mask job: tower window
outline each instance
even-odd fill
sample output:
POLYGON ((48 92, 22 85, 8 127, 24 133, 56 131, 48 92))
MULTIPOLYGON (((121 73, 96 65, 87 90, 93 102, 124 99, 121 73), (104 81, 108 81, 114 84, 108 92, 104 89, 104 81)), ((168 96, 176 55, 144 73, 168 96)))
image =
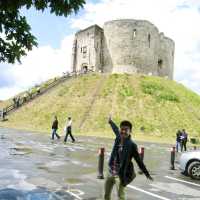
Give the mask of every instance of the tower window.
POLYGON ((133 38, 137 37, 136 36, 137 30, 135 28, 133 31, 133 38))
POLYGON ((87 53, 87 47, 85 45, 82 49, 83 54, 84 53, 87 53))
POLYGON ((85 47, 82 47, 83 58, 86 58, 87 52, 87 46, 83 46, 85 47))
POLYGON ((159 59, 158 61, 158 65, 159 69, 162 69, 163 65, 163 60, 159 59))
POLYGON ((151 36, 152 35, 148 34, 148 45, 150 49, 151 41, 151 36))

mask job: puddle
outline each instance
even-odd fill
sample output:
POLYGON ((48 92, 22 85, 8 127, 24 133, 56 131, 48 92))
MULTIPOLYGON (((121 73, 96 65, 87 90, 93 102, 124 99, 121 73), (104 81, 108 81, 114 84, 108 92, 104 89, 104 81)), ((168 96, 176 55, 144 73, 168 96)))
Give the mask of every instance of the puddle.
POLYGON ((10 152, 8 153, 11 155, 22 155, 31 154, 32 153, 32 149, 28 147, 23 147, 17 146, 15 147, 9 148, 10 152))
POLYGON ((66 162, 60 161, 52 161, 50 162, 45 164, 46 167, 58 167, 59 166, 66 165, 66 162))
POLYGON ((71 160, 71 163, 75 165, 80 165, 82 167, 89 168, 87 167, 92 167, 92 165, 88 164, 75 160, 71 160))
POLYGON ((68 193, 63 191, 61 192, 59 191, 55 193, 55 192, 48 191, 46 188, 42 189, 36 189, 29 192, 26 192, 22 190, 20 190, 5 188, 7 189, 4 189, 0 190, 0 199, 5 200, 65 200, 75 200, 75 198, 71 195, 68 193))
POLYGON ((1 179, 0 188, 7 188, 19 190, 25 190, 23 191, 29 190, 27 191, 31 190, 36 189, 36 186, 27 182, 26 180, 27 176, 24 174, 20 173, 20 171, 19 170, 11 169, 0 169, 0 173, 1 179))
POLYGON ((3 140, 7 139, 3 134, 2 136, 1 134, 0 139, 3 140))
POLYGON ((76 178, 67 178, 69 179, 64 179, 65 182, 71 184, 75 184, 84 183, 84 181, 80 179, 76 178))
POLYGON ((50 190, 57 190, 61 188, 61 187, 62 186, 57 183, 49 179, 48 179, 41 177, 31 177, 33 178, 29 178, 27 181, 32 184, 36 185, 38 187, 48 188, 50 190))

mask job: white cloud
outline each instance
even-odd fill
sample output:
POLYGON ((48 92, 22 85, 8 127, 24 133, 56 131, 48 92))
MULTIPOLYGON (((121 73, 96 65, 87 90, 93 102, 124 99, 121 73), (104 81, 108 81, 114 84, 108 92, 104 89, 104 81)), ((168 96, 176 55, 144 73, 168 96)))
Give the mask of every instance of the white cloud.
POLYGON ((73 35, 68 35, 70 36, 65 37, 61 43, 60 49, 54 49, 50 46, 43 46, 38 48, 34 48, 31 52, 29 52, 27 56, 22 59, 22 64, 8 65, 5 73, 10 75, 6 78, 11 78, 14 82, 12 86, 4 87, 6 86, 0 88, 0 99, 6 99, 34 85, 35 84, 40 83, 48 79, 62 74, 62 72, 70 71, 71 63, 71 52, 73 39, 73 35))

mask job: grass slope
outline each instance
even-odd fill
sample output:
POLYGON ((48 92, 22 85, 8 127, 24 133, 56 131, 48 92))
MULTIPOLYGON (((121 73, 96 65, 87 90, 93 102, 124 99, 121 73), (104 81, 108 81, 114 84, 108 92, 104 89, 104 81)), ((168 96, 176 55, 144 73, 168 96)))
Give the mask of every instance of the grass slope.
POLYGON ((118 123, 123 119, 127 119, 133 122, 134 126, 134 130, 136 137, 148 140, 170 141, 175 135, 177 129, 185 128, 191 136, 200 137, 200 96, 189 90, 182 85, 170 80, 163 79, 163 78, 138 75, 131 75, 125 74, 121 75, 115 74, 111 75, 90 74, 66 81, 39 98, 24 106, 14 113, 9 116, 9 121, 0 124, 4 126, 37 131, 50 132, 52 117, 55 113, 58 117, 60 127, 59 131, 63 133, 63 127, 67 116, 71 116, 74 120, 74 131, 78 134, 103 136, 110 137, 112 133, 107 123, 107 116, 111 112, 114 120, 118 123), (84 116, 87 116, 86 121, 83 120, 84 116), (79 128, 82 121, 84 121, 81 128, 79 128), (93 102, 92 107, 90 102, 93 102), (89 114, 86 113, 90 110, 89 114))

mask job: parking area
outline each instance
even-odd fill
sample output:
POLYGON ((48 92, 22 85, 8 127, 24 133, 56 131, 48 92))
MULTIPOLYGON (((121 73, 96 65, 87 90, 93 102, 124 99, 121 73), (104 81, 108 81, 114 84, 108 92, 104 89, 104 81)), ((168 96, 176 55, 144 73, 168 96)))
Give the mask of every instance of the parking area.
MULTIPOLYGON (((0 200, 22 200, 26 199, 35 200, 57 199, 96 200, 102 199, 104 180, 97 179, 98 148, 105 147, 105 159, 104 174, 106 177, 107 163, 112 146, 113 140, 104 138, 86 137, 78 137, 76 143, 69 142, 65 144, 60 140, 50 141, 50 135, 0 128, 0 200)), ((195 200, 200 199, 200 183, 182 175, 178 169, 178 162, 175 163, 175 170, 170 170, 170 146, 150 143, 143 143, 139 142, 138 147, 145 147, 144 161, 154 180, 153 182, 147 180, 144 175, 138 174, 134 181, 127 187, 127 200, 154 200, 158 199, 165 200, 170 200, 174 199, 181 200, 188 199, 195 200)), ((115 189, 113 192, 113 200, 117 200, 115 189)), ((177 162, 180 153, 175 156, 177 162)), ((137 167, 134 168, 138 171, 137 167)))

